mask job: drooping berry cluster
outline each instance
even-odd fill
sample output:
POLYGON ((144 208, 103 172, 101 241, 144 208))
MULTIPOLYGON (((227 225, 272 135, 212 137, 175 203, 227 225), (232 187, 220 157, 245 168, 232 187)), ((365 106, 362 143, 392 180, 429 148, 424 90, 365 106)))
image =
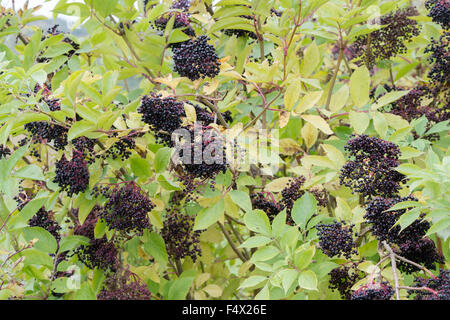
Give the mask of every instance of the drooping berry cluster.
POLYGON ((408 297, 414 296, 414 300, 450 300, 450 270, 445 270, 441 269, 438 277, 432 278, 428 278, 419 277, 415 278, 415 287, 421 288, 426 290, 408 290, 408 297))
POLYGON ((344 222, 335 221, 334 223, 330 224, 319 224, 316 226, 317 230, 317 234, 319 238, 319 245, 321 249, 327 256, 332 257, 341 255, 350 260, 351 255, 357 253, 356 249, 356 244, 353 239, 353 229, 354 225, 348 225, 344 222))
POLYGON ((59 241, 61 237, 60 234, 61 226, 54 220, 54 216, 52 211, 46 211, 44 207, 41 207, 33 217, 29 220, 28 225, 32 227, 40 227, 46 230, 58 241, 59 241))
POLYGON ((85 191, 89 184, 89 172, 86 160, 84 159, 84 155, 80 152, 76 150, 73 150, 73 156, 71 160, 67 160, 64 153, 60 160, 56 162, 56 169, 55 171, 56 175, 53 181, 59 185, 63 191, 67 191, 68 195, 71 196, 74 194, 85 191))
MULTIPOLYGON (((431 239, 424 237, 431 225, 428 221, 424 220, 422 216, 407 227, 401 231, 400 225, 394 226, 400 218, 406 211, 406 209, 387 211, 397 203, 404 201, 416 201, 418 200, 410 196, 402 198, 398 197, 392 198, 376 198, 368 203, 364 217, 370 225, 372 234, 376 236, 378 240, 395 244, 399 247, 394 249, 397 254, 417 263, 425 265, 428 269, 435 269, 435 263, 442 263, 443 258, 438 252, 434 243, 431 239)), ((408 274, 420 270, 415 266, 401 261, 398 265, 399 269, 408 274)))
POLYGON ((143 135, 131 129, 130 133, 125 136, 119 138, 119 140, 114 143, 106 152, 103 156, 104 159, 108 157, 114 159, 121 158, 119 159, 125 160, 129 158, 132 154, 132 150, 134 150, 136 146, 135 138, 143 135))
POLYGON ((383 282, 378 284, 369 284, 362 287, 355 291, 351 296, 351 300, 389 300, 393 297, 394 291, 392 287, 388 282, 383 282))
POLYGON ((214 177, 220 172, 225 173, 227 168, 227 163, 225 147, 222 137, 213 130, 206 127, 198 128, 201 126, 195 126, 195 128, 189 130, 192 140, 183 142, 179 146, 179 154, 182 166, 184 171, 196 177, 205 179, 214 177))
POLYGON ((428 222, 424 220, 418 220, 401 232, 400 233, 401 227, 398 225, 393 227, 400 217, 400 216, 406 212, 406 209, 402 209, 393 211, 386 211, 396 204, 403 201, 418 201, 413 197, 409 196, 405 197, 384 198, 378 197, 370 201, 367 205, 364 217, 371 227, 371 233, 376 236, 378 240, 382 241, 386 240, 391 243, 399 243, 404 242, 401 240, 408 240, 409 236, 414 237, 411 239, 419 239, 424 236, 430 226, 428 222))
POLYGON ((281 197, 280 204, 284 210, 285 208, 288 215, 290 217, 293 206, 296 200, 303 196, 305 192, 302 187, 306 180, 304 176, 300 176, 295 178, 289 182, 287 186, 281 191, 281 197))
POLYGON ((400 150, 398 146, 391 142, 366 135, 359 135, 348 140, 345 148, 350 154, 351 159, 342 167, 340 175, 340 184, 351 188, 353 192, 358 192, 365 196, 370 197, 379 195, 386 196, 390 196, 396 194, 401 187, 400 184, 405 182, 406 177, 394 169, 400 164, 398 158, 400 154, 400 150))
POLYGON ((110 192, 105 194, 108 200, 100 213, 100 217, 105 221, 109 229, 114 229, 125 233, 132 232, 142 233, 144 229, 150 228, 150 223, 148 214, 155 206, 145 193, 135 182, 131 181, 115 185, 110 192))
POLYGON ((206 42, 210 39, 206 36, 203 35, 193 40, 189 40, 180 44, 179 46, 173 49, 174 71, 178 72, 179 75, 183 77, 187 77, 192 81, 207 77, 213 78, 219 74, 220 68, 220 62, 214 47, 206 42))
POLYGON ((272 194, 264 192, 258 192, 260 193, 251 194, 251 196, 250 196, 253 209, 259 209, 264 211, 267 215, 270 221, 272 221, 281 210, 282 210, 280 205, 274 199, 272 194))
MULTIPOLYGON (((156 29, 163 31, 165 30, 168 23, 172 16, 174 17, 173 29, 181 29, 183 33, 191 37, 195 37, 195 31, 190 24, 189 16, 185 13, 181 12, 171 12, 164 14, 160 17, 154 21, 156 29)), ((171 47, 173 48, 179 46, 180 43, 174 43, 171 47)))
POLYGON ((439 24, 445 29, 449 29, 450 27, 450 2, 447 0, 428 0, 425 2, 425 6, 429 11, 428 16, 432 18, 432 21, 439 24))
POLYGON ((197 257, 201 256, 200 239, 201 230, 193 231, 194 221, 194 217, 182 213, 177 209, 173 208, 167 215, 161 234, 165 242, 167 251, 170 256, 176 259, 180 259, 189 256, 195 263, 197 257))
POLYGON ((72 140, 72 144, 74 148, 74 149, 83 154, 86 160, 89 164, 93 163, 95 160, 96 156, 94 148, 96 141, 95 139, 91 139, 84 136, 80 136, 72 140))
POLYGON ((0 145, 0 159, 4 157, 6 158, 7 156, 11 155, 11 150, 5 145, 0 145))
POLYGON ((25 124, 25 129, 31 133, 32 139, 33 142, 42 143, 49 143, 53 142, 53 146, 58 150, 64 149, 68 142, 67 137, 68 129, 60 125, 45 121, 38 121, 25 124))
POLYGON ((364 278, 364 274, 357 269, 357 264, 352 262, 351 266, 345 265, 332 269, 329 274, 330 276, 329 284, 329 288, 333 290, 337 290, 341 295, 342 299, 349 300, 351 299, 352 291, 351 289, 355 283, 359 280, 364 278))
POLYGON ((79 260, 91 269, 99 268, 99 269, 116 271, 119 262, 118 257, 118 251, 115 245, 111 240, 109 242, 105 234, 102 238, 95 238, 94 230, 98 220, 101 209, 99 206, 95 206, 89 214, 82 225, 77 225, 74 230, 74 234, 84 236, 90 239, 90 245, 81 245, 76 251, 79 260))
MULTIPOLYGON (((429 269, 435 269, 435 263, 444 263, 444 259, 438 252, 434 243, 432 239, 426 238, 422 238, 415 241, 411 240, 407 240, 403 242, 399 245, 399 250, 398 254, 403 257, 411 261, 421 264, 425 267, 429 269)), ((411 264, 403 261, 398 261, 398 269, 408 274, 421 270, 418 267, 411 264)))
POLYGON ((189 0, 176 0, 178 1, 173 1, 172 6, 171 4, 171 9, 178 9, 184 11, 188 11, 191 4, 191 1, 189 0))
POLYGON ((172 147, 172 132, 173 132, 181 127, 182 121, 181 117, 184 115, 184 108, 183 103, 178 101, 172 97, 161 98, 160 96, 152 95, 142 97, 140 108, 138 108, 138 112, 142 114, 142 121, 150 125, 150 129, 155 132, 156 141, 172 147))
POLYGON ((410 19, 410 17, 419 15, 418 11, 413 7, 408 7, 380 17, 379 21, 379 25, 383 26, 382 28, 374 31, 366 35, 358 36, 350 49, 365 61, 370 69, 376 61, 385 59, 387 60, 399 54, 406 52, 407 48, 405 43, 411 41, 413 37, 419 35, 420 30, 419 25, 415 20, 410 19))
POLYGON ((147 286, 138 276, 127 269, 125 269, 111 275, 106 279, 102 289, 96 298, 99 300, 151 300, 151 294, 147 286))
MULTIPOLYGON (((211 113, 197 105, 186 101, 179 101, 172 97, 163 97, 153 94, 142 97, 138 112, 142 114, 142 121, 149 124, 151 130, 154 132, 157 142, 169 146, 174 146, 172 139, 172 135, 176 130, 181 128, 183 123, 183 117, 186 117, 184 103, 192 105, 195 109, 197 121, 203 126, 207 126, 212 123, 218 123, 216 117, 211 113)), ((233 120, 229 111, 222 113, 223 118, 228 122, 232 122, 233 120)))
POLYGON ((36 94, 41 90, 42 90, 41 94, 42 96, 43 97, 39 100, 45 102, 49 107, 50 111, 56 111, 61 109, 61 101, 58 99, 54 99, 50 98, 51 94, 52 94, 51 90, 51 86, 47 85, 48 84, 43 84, 43 88, 38 84, 37 83, 34 89, 34 93, 36 94))
MULTIPOLYGON (((226 29, 225 28, 224 33, 229 36, 235 35, 237 37, 248 37, 253 39, 257 39, 257 35, 254 32, 246 30, 240 29, 226 29)), ((253 25, 253 18, 252 16, 244 15, 239 17, 244 18, 249 20, 253 25)))
POLYGON ((441 35, 440 40, 432 39, 430 44, 425 48, 425 53, 430 53, 427 61, 431 64, 431 68, 428 74, 428 78, 430 78, 432 82, 434 87, 440 87, 444 86, 450 82, 450 76, 448 71, 450 67, 450 31, 446 31, 441 35))
MULTIPOLYGON (((63 39, 61 41, 70 45, 72 47, 71 48, 68 52, 63 55, 67 56, 69 60, 76 52, 80 47, 81 46, 67 35, 65 35, 63 39)), ((47 30, 47 35, 42 36, 42 41, 52 36, 58 35, 63 33, 58 29, 59 25, 57 24, 47 30)), ((37 58, 37 62, 41 63, 45 63, 50 61, 50 59, 46 57, 41 57, 41 56, 37 58)))

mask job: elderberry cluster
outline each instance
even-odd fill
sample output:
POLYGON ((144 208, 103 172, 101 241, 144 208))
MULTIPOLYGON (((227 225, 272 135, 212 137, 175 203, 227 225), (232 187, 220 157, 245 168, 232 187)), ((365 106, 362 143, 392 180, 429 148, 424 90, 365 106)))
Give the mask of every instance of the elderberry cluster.
POLYGON ((108 157, 115 159, 119 158, 123 160, 128 159, 131 155, 136 146, 135 138, 143 135, 142 134, 134 131, 133 129, 129 134, 123 137, 119 138, 119 140, 114 143, 106 152, 103 156, 104 159, 108 157))
POLYGON ((350 154, 350 159, 342 168, 340 174, 340 184, 349 187, 353 192, 357 192, 369 197, 380 195, 385 196, 390 196, 396 194, 401 187, 400 184, 405 182, 406 177, 394 169, 400 164, 398 158, 400 154, 400 150, 398 146, 391 142, 366 135, 358 135, 351 138, 346 143, 345 148, 350 154))
MULTIPOLYGON (((257 35, 254 32, 246 30, 240 29, 226 29, 225 28, 224 33, 229 36, 235 35, 237 37, 248 37, 253 39, 257 39, 257 35)), ((253 16, 243 15, 239 17, 247 19, 253 24, 253 16)))
POLYGON ((432 18, 432 21, 439 24, 445 29, 449 29, 450 27, 450 2, 447 0, 428 0, 425 2, 425 6, 429 11, 428 16, 432 18))
POLYGON ((374 284, 369 284, 362 287, 355 291, 351 296, 351 300, 389 300, 393 297, 394 291, 392 287, 388 282, 382 282, 376 285, 374 284))
POLYGON ((45 121, 37 121, 35 122, 29 122, 24 126, 27 131, 31 133, 32 141, 37 142, 53 142, 53 146, 58 150, 64 149, 68 142, 67 137, 68 129, 62 126, 52 123, 45 121))
MULTIPOLYGON (((159 95, 150 94, 142 97, 138 112, 142 114, 142 121, 149 124, 150 128, 154 133, 157 142, 171 147, 174 146, 172 139, 172 135, 176 130, 181 128, 183 123, 183 117, 186 117, 186 113, 184 107, 184 103, 192 105, 195 109, 197 120, 202 126, 207 126, 212 123, 217 123, 216 117, 211 113, 197 105, 186 101, 185 102, 179 101, 172 97, 167 97, 163 98, 159 95)), ((224 120, 231 123, 233 120, 230 110, 222 113, 224 120)))
POLYGON ((142 189, 132 181, 115 185, 110 191, 105 194, 108 199, 103 209, 100 213, 100 217, 105 221, 110 230, 114 229, 125 233, 134 231, 138 233, 142 233, 144 229, 150 228, 150 223, 148 214, 155 206, 142 189))
MULTIPOLYGON (((174 16, 173 29, 181 29, 183 33, 191 37, 195 37, 195 31, 190 24, 189 16, 185 13, 181 12, 170 12, 163 15, 154 21, 154 24, 157 30, 164 31, 170 19, 174 16)), ((170 45, 172 48, 176 47, 180 45, 180 43, 174 43, 170 45)))
POLYGON ((142 121, 149 124, 151 130, 154 131, 157 142, 170 146, 173 146, 171 137, 173 132, 181 127, 182 121, 181 117, 185 114, 183 103, 178 101, 172 97, 161 98, 160 96, 152 95, 147 96, 143 96, 141 100, 141 104, 138 109, 138 112, 142 114, 142 121))
MULTIPOLYGON (((66 35, 61 41, 70 45, 72 47, 71 48, 68 52, 63 55, 67 56, 69 60, 76 52, 80 47, 80 45, 66 35)), ((57 24, 47 30, 47 34, 43 36, 42 37, 41 41, 42 41, 52 36, 58 35, 63 33, 58 29, 59 25, 57 24)), ((50 59, 45 57, 38 57, 36 62, 41 63, 45 63, 50 61, 50 59)))
POLYGON ((301 176, 289 181, 288 185, 280 192, 282 197, 280 201, 280 205, 281 205, 283 209, 286 209, 286 213, 290 218, 291 214, 292 208, 296 200, 303 196, 305 192, 302 187, 306 180, 304 176, 301 176))
POLYGON ((281 206, 274 200, 272 195, 264 192, 260 192, 255 194, 251 194, 250 198, 251 198, 252 207, 255 209, 259 209, 264 211, 267 215, 270 221, 272 221, 281 210, 281 206))
MULTIPOLYGON (((76 252, 78 259, 91 269, 98 268, 104 270, 116 271, 118 264, 118 251, 115 245, 112 241, 108 241, 106 235, 101 238, 95 238, 94 230, 100 215, 101 207, 96 205, 89 214, 82 225, 77 225, 74 230, 74 234, 84 236, 90 239, 89 245, 82 245, 77 248, 76 252)), ((75 215, 77 215, 76 211, 75 215)))
POLYGON ((182 43, 173 49, 174 71, 178 72, 179 75, 183 77, 187 77, 192 81, 207 77, 213 78, 219 74, 220 68, 220 62, 214 47, 206 42, 210 39, 206 36, 202 35, 195 39, 191 39, 182 43))
POLYGON ((73 156, 71 160, 67 160, 64 153, 60 160, 56 162, 56 169, 55 171, 56 175, 53 181, 59 185, 63 191, 67 191, 68 195, 71 196, 74 194, 85 191, 89 184, 89 172, 86 161, 83 154, 77 150, 73 150, 73 156))
POLYGON ((54 220, 54 216, 52 211, 46 211, 44 207, 41 207, 33 217, 29 220, 28 225, 32 227, 40 227, 44 229, 54 236, 54 238, 58 241, 60 240, 60 233, 59 233, 61 229, 60 225, 54 220))
POLYGON ((102 289, 96 298, 99 300, 151 300, 151 295, 146 284, 142 282, 138 276, 127 269, 122 270, 124 271, 114 273, 106 279, 102 289))
MULTIPOLYGON (((403 198, 399 197, 391 198, 376 198, 368 203, 364 217, 370 225, 372 234, 376 236, 379 241, 386 241, 399 247, 394 249, 400 255, 414 262, 425 265, 428 269, 435 269, 435 262, 439 263, 443 261, 443 257, 438 252, 433 241, 431 239, 424 237, 431 225, 421 216, 402 231, 400 225, 394 226, 400 218, 406 211, 405 209, 386 211, 396 204, 403 201, 418 201, 413 197, 409 196, 403 198)), ((408 263, 399 262, 398 268, 407 274, 417 271, 418 268, 408 263)))
POLYGON ((61 103, 59 99, 54 99, 50 98, 51 94, 51 86, 45 84, 44 83, 42 88, 39 84, 36 84, 34 89, 34 93, 36 94, 41 90, 43 91, 41 92, 42 98, 40 99, 40 103, 42 101, 46 103, 49 107, 50 111, 56 111, 61 109, 61 103))
POLYGON ((4 157, 6 158, 7 156, 11 155, 11 150, 5 145, 0 145, 0 159, 4 157))
POLYGON ((355 283, 359 280, 364 278, 364 274, 357 269, 357 264, 352 262, 351 266, 345 265, 332 269, 329 273, 330 277, 329 284, 329 288, 333 290, 337 290, 340 294, 342 299, 351 300, 352 291, 351 289, 355 283))
POLYGON ((189 256, 195 263, 197 257, 201 256, 200 239, 200 235, 203 230, 193 230, 194 222, 194 217, 179 212, 179 210, 174 208, 167 215, 161 234, 165 242, 167 251, 170 256, 176 259, 180 259, 189 256))
MULTIPOLYGON (((428 119, 426 130, 430 129, 434 124, 449 119, 449 106, 448 102, 441 101, 442 99, 439 94, 440 89, 436 87, 432 87, 428 84, 419 83, 405 95, 396 101, 383 108, 383 111, 397 115, 410 122, 414 119, 424 116, 428 119), (431 99, 436 103, 423 106, 421 105, 426 98, 431 99), (444 107, 438 107, 439 104, 444 104, 444 107)), ((392 87, 386 84, 383 87, 386 92, 390 92, 393 90, 409 90, 405 87, 392 87)), ((437 133, 423 137, 430 141, 434 141, 439 139, 439 134, 437 133)), ((382 94, 376 97, 372 92, 372 96, 376 101, 382 94)), ((420 137, 417 133, 413 132, 415 138, 420 137)))
POLYGON ((227 162, 224 142, 218 134, 213 130, 202 127, 199 131, 195 128, 189 130, 191 137, 190 141, 186 141, 179 146, 179 154, 184 171, 198 178, 213 178, 220 172, 225 173, 227 168, 227 162), (197 154, 196 150, 201 150, 201 154, 197 154))
POLYGON ((379 24, 384 27, 374 31, 369 34, 358 36, 352 46, 351 50, 364 60, 370 69, 374 65, 375 61, 386 59, 387 60, 401 53, 405 53, 407 49, 405 43, 411 41, 414 36, 418 36, 420 32, 419 25, 416 21, 408 17, 420 15, 414 7, 408 7, 380 17, 379 24))
MULTIPOLYGON (((411 261, 422 264, 425 267, 429 269, 435 269, 435 263, 444 263, 444 258, 438 252, 434 243, 432 239, 426 238, 422 238, 417 240, 407 240, 399 245, 399 255, 411 261)), ((398 261, 398 269, 408 274, 421 270, 418 267, 411 264, 403 261, 398 261)))
POLYGON ((415 278, 415 286, 421 288, 426 288, 429 290, 408 290, 408 297, 414 296, 414 300, 450 300, 450 271, 441 269, 439 276, 432 278, 425 278, 419 277, 415 278))
POLYGON ((450 47, 450 31, 446 31, 441 35, 439 40, 432 39, 430 44, 425 48, 425 53, 430 53, 428 61, 432 66, 428 74, 428 78, 432 79, 432 82, 435 87, 439 87, 444 86, 449 83, 450 79, 450 75, 448 71, 450 67, 450 56, 449 51, 450 47))
POLYGON ((409 236, 414 237, 411 239, 419 239, 424 236, 430 225, 426 220, 418 220, 405 229, 400 234, 401 227, 398 225, 393 227, 400 217, 400 216, 406 212, 406 209, 402 209, 393 211, 386 211, 396 204, 403 201, 417 201, 417 199, 411 196, 405 197, 383 198, 379 197, 372 199, 367 205, 364 217, 371 227, 371 233, 376 236, 379 241, 383 241, 385 240, 391 243, 400 243, 409 236))
POLYGON ((172 6, 171 4, 171 9, 178 9, 184 11, 188 11, 191 4, 190 2, 192 2, 189 0, 176 0, 178 1, 173 1, 172 6))
POLYGON ((350 259, 351 255, 357 253, 356 248, 355 250, 356 245, 353 239, 353 224, 348 226, 343 222, 336 221, 331 224, 319 224, 316 226, 317 230, 317 234, 319 238, 319 245, 321 249, 327 256, 331 257, 343 255, 345 258, 350 259))

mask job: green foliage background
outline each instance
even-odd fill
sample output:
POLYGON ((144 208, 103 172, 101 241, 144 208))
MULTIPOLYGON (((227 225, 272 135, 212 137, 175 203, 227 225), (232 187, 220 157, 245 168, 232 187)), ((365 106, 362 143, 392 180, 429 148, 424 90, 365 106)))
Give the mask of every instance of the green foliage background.
MULTIPOLYGON (((55 271, 55 253, 75 249, 87 240, 73 235, 69 213, 72 208, 79 208, 79 220, 84 220, 96 203, 88 191, 69 197, 54 184, 55 161, 71 149, 56 151, 46 145, 40 146, 44 161, 38 162, 32 156, 29 143, 19 148, 18 142, 25 133, 24 124, 36 121, 49 121, 69 127, 68 142, 80 136, 98 139, 102 144, 95 147, 100 154, 117 140, 107 134, 115 128, 123 136, 132 129, 143 132, 131 157, 125 161, 108 159, 90 164, 90 189, 101 180, 116 182, 119 177, 137 182, 157 206, 149 213, 152 229, 121 243, 121 260, 147 285, 154 299, 340 299, 339 294, 328 288, 330 270, 349 261, 341 258, 329 258, 319 248, 315 225, 339 219, 355 224, 356 231, 365 232, 364 207, 359 196, 339 184, 339 172, 346 160, 344 145, 352 133, 372 135, 398 144, 402 152, 400 171, 410 179, 400 193, 403 197, 413 192, 419 200, 416 207, 405 214, 400 224, 404 228, 422 211, 433 225, 428 233, 445 257, 444 270, 449 264, 449 152, 448 121, 428 127, 425 117, 409 122, 382 109, 409 91, 394 91, 375 102, 369 97, 370 89, 390 82, 390 71, 396 83, 408 88, 426 78, 427 61, 424 49, 432 38, 438 38, 442 31, 426 14, 426 10, 420 6, 421 15, 413 18, 422 26, 420 34, 407 44, 408 52, 380 63, 372 74, 365 66, 338 59, 330 53, 335 45, 352 43, 356 36, 371 32, 369 7, 379 9, 382 15, 408 5, 410 1, 282 0, 248 0, 193 1, 190 10, 191 23, 197 34, 208 35, 222 61, 218 77, 191 81, 173 72, 173 59, 168 44, 187 40, 187 36, 169 23, 162 36, 149 24, 170 8, 170 1, 148 1, 147 8, 137 0, 79 0, 74 3, 60 0, 54 9, 54 15, 74 15, 89 35, 78 39, 81 48, 68 60, 66 53, 70 50, 59 35, 42 40, 43 30, 30 24, 46 17, 35 16, 35 8, 25 8, 0 18, 0 144, 9 146, 14 154, 0 160, 0 299, 25 298, 56 299, 50 291, 65 293, 61 299, 95 299, 107 274, 87 268, 75 257, 55 271), (207 230, 200 235, 202 254, 195 263, 189 257, 176 262, 168 254, 160 234, 171 195, 182 187, 170 167, 170 150, 156 143, 137 110, 142 96, 152 92, 175 96, 181 100, 191 100, 214 111, 232 111, 234 120, 226 134, 257 128, 280 129, 281 166, 275 174, 268 176, 247 168, 233 167, 215 179, 216 191, 204 190, 195 204, 184 207, 187 213, 195 216, 195 228, 207 230), (329 208, 319 207, 309 191, 295 203, 292 215, 295 225, 286 225, 286 212, 282 212, 271 222, 262 210, 253 210, 249 194, 257 187, 278 196, 290 178, 300 175, 307 177, 304 189, 323 188, 329 193, 329 208), (42 228, 28 226, 27 221, 43 206, 52 211, 65 232, 58 247, 54 238, 42 228), (42 84, 51 81, 53 96, 61 100, 61 111, 51 111, 33 91, 36 83, 42 84), (80 267, 81 286, 74 289, 68 286, 69 278, 54 279, 53 274, 71 265, 80 267), (20 212, 14 199, 20 188, 35 190, 36 196, 20 212), (239 29, 254 32, 258 39, 226 35, 225 29, 239 29), (437 132, 441 139, 431 142, 423 138, 437 132), (282 12, 281 18, 270 13, 271 7, 282 12), (4 44, 10 38, 17 39, 12 48, 4 44), (38 56, 48 57, 48 62, 37 63, 38 56), (70 125, 65 119, 80 119, 70 125), (243 15, 254 16, 254 20, 244 19, 243 15)), ((354 261, 363 261, 358 267, 366 276, 355 285, 356 290, 377 272, 393 284, 394 273, 389 259, 379 264, 382 253, 375 237, 366 232, 361 239, 354 261)), ((413 276, 399 273, 401 286, 412 285, 413 276)), ((100 230, 98 236, 113 236, 111 231, 100 230)), ((406 290, 400 290, 401 299, 406 299, 406 290)))

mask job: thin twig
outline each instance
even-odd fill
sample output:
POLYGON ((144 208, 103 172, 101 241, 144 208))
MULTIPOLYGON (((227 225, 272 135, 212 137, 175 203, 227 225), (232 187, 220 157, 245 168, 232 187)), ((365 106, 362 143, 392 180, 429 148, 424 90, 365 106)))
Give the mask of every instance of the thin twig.
POLYGON ((389 253, 390 261, 391 259, 391 264, 393 272, 394 281, 396 297, 397 300, 400 300, 399 286, 399 282, 398 278, 396 262, 395 258, 395 254, 392 249, 387 243, 386 241, 383 241, 383 244, 385 248, 389 253))
POLYGON ((247 260, 237 248, 233 242, 230 236, 221 222, 217 222, 222 232, 226 238, 232 249, 237 255, 242 262, 246 262, 247 260))

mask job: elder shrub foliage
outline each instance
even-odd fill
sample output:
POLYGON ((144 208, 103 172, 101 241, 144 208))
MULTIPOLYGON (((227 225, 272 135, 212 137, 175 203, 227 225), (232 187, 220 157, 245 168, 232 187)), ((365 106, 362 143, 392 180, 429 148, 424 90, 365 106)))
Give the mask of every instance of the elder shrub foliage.
POLYGON ((449 112, 449 1, 255 0, 223 1, 199 0, 55 0, 53 15, 60 18, 71 16, 71 28, 37 21, 45 19, 37 6, 0 7, 0 299, 80 300, 266 299, 277 300, 449 300, 450 193, 449 112))

